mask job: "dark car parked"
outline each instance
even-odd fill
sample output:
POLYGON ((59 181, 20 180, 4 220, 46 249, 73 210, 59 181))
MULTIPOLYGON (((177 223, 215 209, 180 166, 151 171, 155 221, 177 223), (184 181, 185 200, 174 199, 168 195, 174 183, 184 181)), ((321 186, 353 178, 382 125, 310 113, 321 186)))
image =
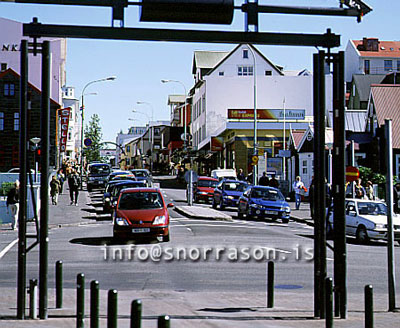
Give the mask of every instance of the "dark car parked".
POLYGON ((135 176, 138 181, 145 181, 147 186, 150 187, 154 186, 153 185, 153 179, 151 174, 149 170, 145 169, 134 169, 130 171, 135 175, 135 176))
POLYGON ((238 217, 242 218, 244 214, 248 218, 263 218, 268 217, 274 220, 281 219, 283 223, 289 222, 290 214, 290 207, 281 192, 276 188, 261 186, 252 186, 247 189, 239 199, 238 212, 238 217))
POLYGON ((246 182, 235 180, 221 180, 217 186, 214 191, 213 203, 212 204, 213 208, 217 208, 217 205, 221 209, 231 206, 232 207, 237 207, 239 198, 243 193, 249 186, 246 182))
POLYGON ((115 203, 117 201, 121 190, 127 188, 138 188, 145 187, 145 183, 142 181, 120 180, 119 180, 114 183, 110 182, 110 184, 106 195, 106 192, 103 196, 103 211, 106 212, 110 213, 113 211, 115 203))

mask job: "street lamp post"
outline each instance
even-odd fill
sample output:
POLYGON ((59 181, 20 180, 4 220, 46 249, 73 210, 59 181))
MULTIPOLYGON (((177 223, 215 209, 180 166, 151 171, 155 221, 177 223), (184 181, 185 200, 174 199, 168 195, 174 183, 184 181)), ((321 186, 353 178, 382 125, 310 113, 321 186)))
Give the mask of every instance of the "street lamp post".
POLYGON ((38 148, 38 145, 41 140, 42 139, 38 137, 34 137, 29 140, 32 142, 33 146, 32 148, 34 156, 34 164, 35 168, 34 177, 34 181, 36 184, 37 180, 37 176, 38 166, 36 160, 36 152, 38 148))
MULTIPOLYGON (((250 45, 248 48, 249 49, 251 54, 252 54, 254 64, 253 73, 253 97, 254 117, 254 133, 253 152, 253 156, 258 156, 257 145, 257 105, 256 84, 256 58, 253 50, 250 45)), ((253 184, 257 186, 257 165, 253 165, 253 184)))
POLYGON ((152 125, 154 121, 154 109, 151 103, 143 101, 137 101, 137 104, 145 104, 150 106, 151 110, 151 121, 149 117, 146 113, 145 113, 137 111, 134 109, 131 111, 138 113, 145 115, 146 115, 149 120, 149 128, 150 132, 149 139, 151 153, 150 160, 150 170, 152 173, 153 169, 153 160, 154 140, 154 126, 152 125))
POLYGON ((82 91, 81 98, 81 108, 80 106, 81 112, 81 148, 80 169, 80 173, 81 189, 83 189, 83 150, 84 142, 83 144, 84 132, 84 97, 86 88, 92 84, 100 82, 111 81, 115 80, 117 78, 114 76, 110 76, 110 77, 94 80, 87 83, 84 87, 82 91))

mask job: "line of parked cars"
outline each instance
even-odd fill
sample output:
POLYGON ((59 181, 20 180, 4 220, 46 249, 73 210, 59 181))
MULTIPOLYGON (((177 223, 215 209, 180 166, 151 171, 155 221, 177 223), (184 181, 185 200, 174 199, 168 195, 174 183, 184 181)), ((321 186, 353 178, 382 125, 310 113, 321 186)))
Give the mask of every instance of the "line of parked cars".
POLYGON ((289 205, 282 194, 278 189, 270 187, 251 185, 244 181, 238 181, 235 170, 225 169, 223 170, 212 170, 211 177, 199 176, 195 185, 193 198, 194 202, 198 202, 203 201, 208 203, 212 203, 213 208, 222 210, 228 207, 233 207, 238 209, 238 218, 269 218, 273 220, 280 220, 284 223, 289 222, 290 214, 291 210, 289 205))
POLYGON ((87 186, 88 192, 96 188, 104 190, 103 197, 103 211, 110 214, 113 220, 113 236, 115 239, 146 238, 156 239, 160 241, 167 242, 170 240, 168 207, 173 207, 172 203, 166 204, 162 194, 159 189, 153 187, 153 181, 151 173, 145 169, 136 169, 127 171, 123 170, 112 170, 108 164, 100 163, 93 163, 88 166, 87 186))

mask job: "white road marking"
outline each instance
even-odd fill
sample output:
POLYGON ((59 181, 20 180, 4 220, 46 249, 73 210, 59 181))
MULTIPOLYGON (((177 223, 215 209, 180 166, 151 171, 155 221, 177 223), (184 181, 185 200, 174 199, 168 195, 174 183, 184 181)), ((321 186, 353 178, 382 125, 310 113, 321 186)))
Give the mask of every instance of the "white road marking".
POLYGON ((18 241, 19 239, 17 238, 4 248, 0 253, 0 259, 15 245, 18 241))
POLYGON ((187 230, 191 232, 193 232, 192 229, 187 227, 187 230))

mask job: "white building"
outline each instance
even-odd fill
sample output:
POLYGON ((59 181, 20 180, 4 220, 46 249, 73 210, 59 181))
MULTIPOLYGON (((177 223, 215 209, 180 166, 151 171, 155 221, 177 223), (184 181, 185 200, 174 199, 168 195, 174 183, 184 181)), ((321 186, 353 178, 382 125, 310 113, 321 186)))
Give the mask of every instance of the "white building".
MULTIPOLYGON (((23 36, 22 31, 23 24, 19 22, 3 18, 0 18, 0 70, 4 72, 7 68, 11 68, 19 74, 21 74, 20 69, 20 50, 21 40, 29 40, 29 38, 23 36)), ((51 98, 58 103, 62 104, 62 86, 64 86, 66 82, 66 75, 65 71, 66 59, 66 39, 60 38, 55 38, 51 39, 47 38, 42 38, 38 41, 50 41, 51 63, 51 81, 50 85, 51 89, 51 98)), ((28 58, 29 64, 28 68, 29 82, 40 90, 41 90, 41 65, 42 57, 39 53, 36 57, 33 53, 29 53, 28 58)))
POLYGON ((377 38, 363 38, 363 40, 349 40, 345 53, 345 78, 346 82, 351 82, 353 74, 387 74, 391 72, 400 72, 400 41, 381 41, 377 38))
MULTIPOLYGON (((226 167, 243 168, 247 173, 251 168, 251 158, 253 154, 254 119, 253 112, 255 100, 258 113, 257 135, 259 149, 270 158, 276 157, 278 151, 288 139, 290 126, 294 129, 306 130, 313 119, 313 77, 309 71, 303 70, 296 73, 290 72, 286 74, 282 67, 275 65, 252 45, 241 44, 228 53, 202 52, 195 52, 192 71, 195 79, 195 85, 192 91, 193 95, 192 112, 192 126, 193 144, 198 150, 213 151, 212 139, 216 137, 222 139, 221 154, 216 154, 219 158, 215 161, 214 165, 226 167), (256 89, 256 97, 253 96, 256 89)), ((326 109, 327 113, 332 107, 332 81, 331 76, 327 75, 326 109)))

